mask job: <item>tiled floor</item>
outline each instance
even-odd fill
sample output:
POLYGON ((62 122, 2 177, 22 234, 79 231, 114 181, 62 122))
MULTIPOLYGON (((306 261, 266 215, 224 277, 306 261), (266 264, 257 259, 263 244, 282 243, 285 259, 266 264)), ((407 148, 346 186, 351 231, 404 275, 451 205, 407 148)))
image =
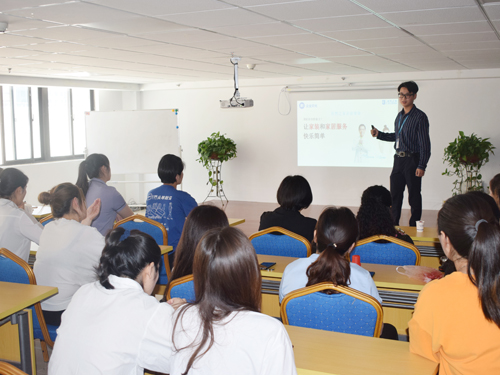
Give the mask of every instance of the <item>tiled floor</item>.
MULTIPOLYGON (((35 340, 35 347, 36 365, 37 375, 47 375, 48 373, 48 363, 44 362, 43 357, 41 346, 39 340, 35 340)), ((49 356, 51 352, 51 351, 50 347, 49 350, 49 356)))

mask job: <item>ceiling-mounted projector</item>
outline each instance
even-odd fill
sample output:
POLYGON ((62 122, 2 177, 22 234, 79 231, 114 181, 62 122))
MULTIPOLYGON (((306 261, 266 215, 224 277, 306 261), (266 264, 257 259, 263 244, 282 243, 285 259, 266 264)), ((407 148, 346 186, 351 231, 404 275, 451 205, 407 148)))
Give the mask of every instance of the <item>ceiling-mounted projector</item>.
POLYGON ((248 98, 240 97, 238 86, 238 62, 242 59, 238 57, 232 57, 230 60, 234 67, 234 84, 235 90, 233 96, 228 100, 220 100, 220 108, 242 108, 253 107, 253 100, 248 98))

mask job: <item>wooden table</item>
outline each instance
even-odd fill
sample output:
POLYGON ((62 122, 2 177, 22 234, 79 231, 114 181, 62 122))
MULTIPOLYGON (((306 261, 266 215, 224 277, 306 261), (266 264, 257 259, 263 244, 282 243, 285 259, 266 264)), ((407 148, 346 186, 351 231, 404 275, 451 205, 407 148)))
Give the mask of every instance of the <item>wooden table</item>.
MULTIPOLYGON (((399 334, 406 335, 406 331, 408 323, 411 318, 418 295, 425 283, 408 277, 397 272, 395 266, 388 265, 370 264, 365 263, 361 265, 369 271, 375 272, 373 278, 383 302, 382 304, 384 312, 384 322, 392 324, 397 328, 399 334)), ((284 270, 289 263, 292 262, 298 258, 263 255, 258 255, 258 259, 259 263, 266 262, 276 262, 276 265, 270 270, 262 270, 262 313, 276 317, 280 317, 279 291, 279 287, 284 270)))
POLYGON ((31 314, 31 310, 22 310, 53 295, 58 292, 57 288, 53 287, 14 283, 0 282, 0 357, 17 366, 27 373, 32 374, 36 374, 33 332, 31 314))
POLYGON ((403 226, 399 226, 403 231, 411 237, 415 245, 419 250, 421 254, 421 265, 431 267, 436 269, 440 266, 439 257, 444 256, 444 254, 438 236, 438 232, 436 227, 424 227, 424 231, 420 232, 416 231, 416 227, 403 226))
POLYGON ((229 218, 228 221, 230 226, 236 226, 245 223, 245 219, 229 218))
POLYGON ((294 347, 295 361, 298 375, 323 375, 327 374, 348 375, 427 375, 437 374, 438 364, 409 352, 409 343, 398 341, 325 331, 293 326, 285 326, 294 347))

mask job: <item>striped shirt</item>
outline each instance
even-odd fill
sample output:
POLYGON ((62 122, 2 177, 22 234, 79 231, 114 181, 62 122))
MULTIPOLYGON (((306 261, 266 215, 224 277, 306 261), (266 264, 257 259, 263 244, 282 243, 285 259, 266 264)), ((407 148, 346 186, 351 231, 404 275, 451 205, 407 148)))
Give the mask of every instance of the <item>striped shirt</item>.
POLYGON ((397 149, 396 148, 396 142, 394 147, 396 151, 404 151, 419 154, 419 159, 418 168, 424 170, 425 170, 431 153, 431 147, 429 133, 429 122, 426 114, 414 105, 408 114, 404 114, 404 108, 397 116, 395 122, 395 133, 389 133, 379 132, 377 138, 384 141, 388 141, 392 142, 396 141, 397 134, 399 139, 399 146, 397 149))

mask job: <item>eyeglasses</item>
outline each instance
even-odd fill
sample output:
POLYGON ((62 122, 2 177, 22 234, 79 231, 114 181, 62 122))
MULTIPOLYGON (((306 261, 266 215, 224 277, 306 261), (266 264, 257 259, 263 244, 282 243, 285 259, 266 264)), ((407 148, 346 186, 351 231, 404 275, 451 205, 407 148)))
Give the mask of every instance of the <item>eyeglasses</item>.
POLYGON ((401 99, 407 99, 413 96, 414 95, 413 93, 405 94, 398 93, 398 97, 401 99))

